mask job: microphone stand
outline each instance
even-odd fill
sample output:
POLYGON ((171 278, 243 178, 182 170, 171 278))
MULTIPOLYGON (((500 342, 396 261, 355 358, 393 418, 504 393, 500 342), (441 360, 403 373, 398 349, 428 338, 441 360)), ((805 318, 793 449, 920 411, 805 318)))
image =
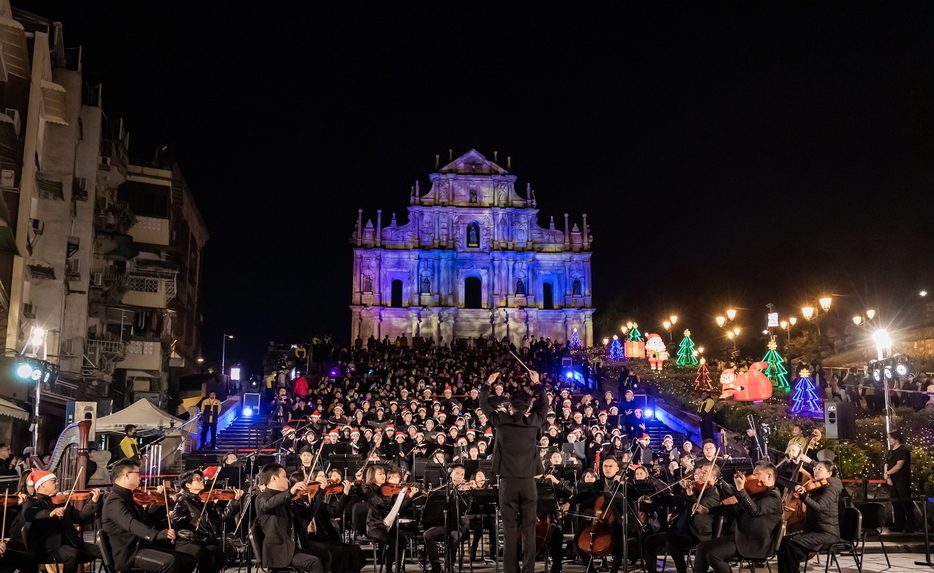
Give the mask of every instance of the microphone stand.
MULTIPOLYGON (((458 507, 459 507, 458 501, 462 502, 466 508, 467 502, 463 495, 455 489, 451 475, 447 467, 442 464, 441 468, 446 478, 445 489, 444 529, 445 551, 445 573, 453 573, 453 556, 449 550, 450 546, 449 540, 453 534, 451 530, 451 504, 453 499, 455 505, 454 517, 456 518, 455 527, 459 537, 460 533, 460 523, 458 507)), ((460 570, 464 567, 462 559, 460 570)))

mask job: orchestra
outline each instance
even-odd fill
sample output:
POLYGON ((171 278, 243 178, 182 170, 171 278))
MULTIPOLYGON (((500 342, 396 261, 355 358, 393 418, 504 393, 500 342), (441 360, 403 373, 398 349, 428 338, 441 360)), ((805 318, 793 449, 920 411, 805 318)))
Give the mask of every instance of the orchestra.
POLYGON ((546 559, 548 573, 560 573, 565 560, 575 558, 595 572, 607 558, 610 573, 616 573, 641 556, 647 573, 658 572, 660 555, 670 555, 678 573, 687 573, 686 554, 696 549, 695 573, 727 573, 731 557, 764 555, 785 512, 778 484, 802 506, 800 525, 784 539, 778 556, 780 573, 796 573, 809 553, 839 536, 837 502, 842 486, 830 461, 808 466, 800 445, 792 444, 778 470, 768 462, 759 462, 748 477, 708 439, 695 459, 694 443, 665 435, 654 449, 646 421, 629 391, 618 406, 609 392, 598 403, 563 389, 547 388, 533 370, 522 387, 505 392, 498 372, 491 372, 484 383, 475 375, 471 392, 457 397, 447 388, 437 396, 428 386, 390 401, 362 401, 360 406, 321 403, 311 391, 298 420, 280 412, 282 425, 260 450, 275 452, 280 464, 257 461, 257 454, 222 453, 217 466, 187 470, 172 484, 142 489, 136 428, 128 426, 118 448, 129 456, 111 466, 112 490, 75 491, 50 472, 34 471, 23 481, 21 494, 6 498, 13 511, 4 515, 0 552, 0 570, 33 569, 39 556, 54 555, 66 573, 99 556, 99 547, 85 534, 99 515, 116 568, 169 573, 216 573, 252 557, 266 568, 293 568, 302 572, 361 573, 369 557, 359 545, 372 543, 386 573, 402 572, 404 560, 419 559, 430 573, 461 571, 464 563, 486 556, 502 563, 505 573, 532 572, 535 560, 546 559), (248 544, 251 535, 259 550, 255 556, 248 544), (467 539, 461 563, 456 564, 459 549, 467 539), (713 538, 722 518, 722 535, 713 538))

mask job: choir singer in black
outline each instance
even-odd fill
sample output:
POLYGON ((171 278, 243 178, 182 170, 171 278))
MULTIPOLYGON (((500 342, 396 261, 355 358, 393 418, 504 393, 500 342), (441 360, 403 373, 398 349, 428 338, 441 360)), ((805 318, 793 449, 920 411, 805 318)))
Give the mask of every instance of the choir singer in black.
POLYGON ((498 372, 492 374, 482 389, 480 397, 481 409, 495 429, 495 436, 492 471, 499 477, 499 499, 504 535, 503 563, 505 573, 519 573, 518 536, 521 531, 523 552, 522 573, 532 573, 534 568, 535 546, 535 524, 537 505, 537 488, 534 476, 544 474, 544 469, 536 447, 538 436, 545 421, 548 403, 537 372, 530 371, 529 375, 536 392, 534 408, 530 410, 529 398, 524 392, 513 394, 508 406, 508 412, 500 412, 491 404, 489 387, 499 376, 498 372))

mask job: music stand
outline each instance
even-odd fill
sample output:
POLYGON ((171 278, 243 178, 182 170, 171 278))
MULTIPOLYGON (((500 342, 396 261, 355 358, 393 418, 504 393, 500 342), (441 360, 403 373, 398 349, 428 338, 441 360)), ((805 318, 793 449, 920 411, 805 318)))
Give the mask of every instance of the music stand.
POLYGON ((355 475, 362 465, 362 460, 360 456, 348 454, 332 454, 328 460, 330 467, 329 469, 338 469, 344 477, 347 478, 355 475))
POLYGON ((443 464, 428 463, 424 469, 424 482, 427 487, 435 487, 442 484, 442 478, 444 474, 443 464))
POLYGON ((430 464, 430 459, 426 457, 418 457, 414 459, 412 473, 414 481, 422 480, 425 475, 425 470, 426 466, 430 464))

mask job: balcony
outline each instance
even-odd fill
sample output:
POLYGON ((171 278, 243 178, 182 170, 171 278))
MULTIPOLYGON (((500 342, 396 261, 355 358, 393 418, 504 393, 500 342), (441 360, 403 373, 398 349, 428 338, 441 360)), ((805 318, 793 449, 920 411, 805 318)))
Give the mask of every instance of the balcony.
POLYGON ((127 290, 122 297, 122 304, 150 308, 166 308, 168 304, 176 295, 176 276, 172 273, 153 272, 136 270, 126 274, 126 286, 127 290))
POLYGON ((123 360, 117 363, 117 368, 126 369, 156 371, 161 371, 162 365, 162 350, 161 343, 156 341, 130 341, 126 343, 125 356, 123 360))
POLYGON ((102 135, 98 176, 107 187, 115 187, 121 184, 126 180, 128 161, 128 144, 129 134, 124 128, 123 121, 121 119, 112 121, 105 121, 102 126, 102 135))
POLYGON ((165 246, 169 246, 170 234, 170 230, 169 219, 151 217, 135 216, 135 223, 128 230, 128 232, 135 242, 140 243, 165 246))

